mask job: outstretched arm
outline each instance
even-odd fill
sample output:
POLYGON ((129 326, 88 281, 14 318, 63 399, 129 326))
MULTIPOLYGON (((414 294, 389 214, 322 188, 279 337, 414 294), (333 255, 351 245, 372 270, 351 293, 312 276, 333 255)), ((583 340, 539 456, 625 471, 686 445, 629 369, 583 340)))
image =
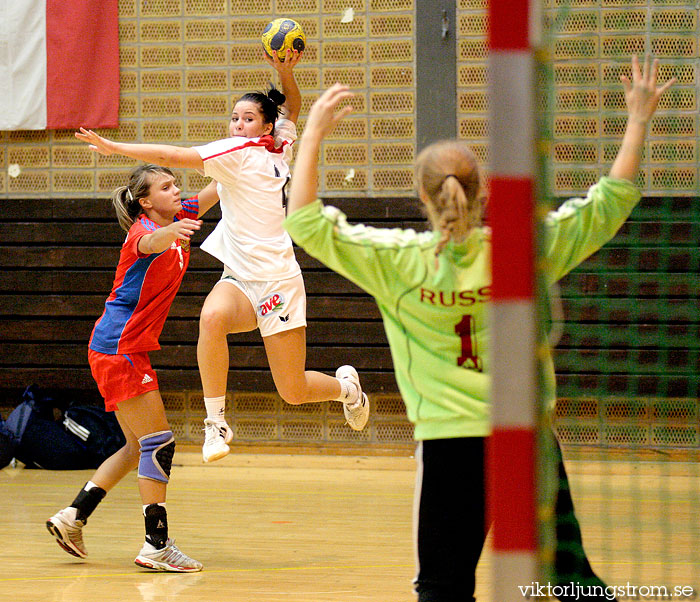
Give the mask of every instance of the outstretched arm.
POLYGON ((656 110, 660 96, 673 84, 672 80, 656 88, 657 62, 646 59, 642 70, 637 58, 632 57, 632 79, 622 78, 628 110, 628 120, 621 147, 609 173, 612 178, 605 178, 589 189, 585 203, 578 199, 571 199, 545 217, 542 245, 542 252, 548 266, 544 273, 545 283, 550 284, 560 279, 608 242, 616 233, 631 213, 641 197, 640 191, 633 185, 638 170, 648 122, 656 110))
POLYGON ((290 192, 287 209, 288 215, 314 201, 317 193, 318 154, 322 140, 332 131, 338 122, 352 111, 352 106, 347 106, 336 112, 339 103, 353 96, 347 86, 336 83, 322 94, 311 107, 301 140, 300 147, 295 163, 294 176, 291 181, 290 192))
POLYGON ((203 161, 198 152, 192 148, 179 147, 170 145, 154 144, 127 143, 115 142, 102 137, 91 130, 80 128, 80 131, 75 133, 76 138, 87 143, 92 151, 105 155, 117 154, 166 167, 203 169, 203 161))
POLYGON ((201 220, 194 220, 189 218, 185 218, 163 227, 159 228, 152 232, 141 237, 138 242, 138 249, 141 253, 148 254, 159 253, 167 250, 176 239, 189 240, 192 235, 200 228, 202 224, 201 220))
POLYGON ((288 49, 286 55, 285 62, 280 61, 276 53, 271 57, 264 55, 265 60, 276 70, 279 75, 282 91, 286 98, 285 102, 282 108, 282 116, 296 124, 301 108, 301 94, 293 74, 293 70, 301 59, 302 53, 288 49))
POLYGON ((625 90, 625 96, 628 112, 628 118, 621 146, 609 173, 610 177, 634 181, 637 175, 646 133, 647 124, 657 108, 660 97, 676 80, 674 78, 657 88, 658 60, 651 62, 648 55, 645 59, 644 64, 641 70, 637 56, 632 56, 632 80, 624 76, 620 77, 625 90))

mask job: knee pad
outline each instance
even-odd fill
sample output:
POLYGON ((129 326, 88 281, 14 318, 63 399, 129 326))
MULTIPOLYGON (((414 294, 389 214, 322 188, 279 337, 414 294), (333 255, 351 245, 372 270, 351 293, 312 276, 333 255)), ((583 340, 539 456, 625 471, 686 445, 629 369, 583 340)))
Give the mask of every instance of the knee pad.
POLYGON ((175 448, 175 443, 172 431, 168 430, 149 434, 139 438, 140 448, 140 458, 138 470, 138 477, 167 483, 169 480, 171 466, 175 448))

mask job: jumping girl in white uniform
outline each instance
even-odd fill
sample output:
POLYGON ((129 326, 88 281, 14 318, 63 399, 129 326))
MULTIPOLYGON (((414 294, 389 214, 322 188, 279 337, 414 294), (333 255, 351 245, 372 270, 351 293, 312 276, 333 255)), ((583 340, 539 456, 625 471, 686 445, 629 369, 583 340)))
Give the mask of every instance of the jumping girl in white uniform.
POLYGON ((269 91, 246 94, 234 106, 229 127, 229 138, 192 148, 153 144, 127 144, 110 141, 84 129, 75 135, 101 154, 119 154, 169 167, 194 168, 217 180, 223 218, 201 247, 225 264, 223 275, 208 296, 201 311, 198 359, 207 413, 203 458, 206 463, 228 454, 232 432, 224 418, 229 358, 227 334, 260 329, 276 389, 286 402, 292 404, 337 400, 342 402, 347 423, 358 431, 366 425, 369 413, 368 397, 362 392, 357 373, 352 366, 341 366, 334 377, 319 372, 305 370, 306 350, 306 297, 300 269, 294 255, 291 239, 282 226, 285 215, 285 188, 290 175, 291 146, 296 138, 296 123, 301 105, 301 96, 292 72, 301 55, 289 50, 285 62, 265 57, 280 75, 282 94, 272 86, 269 91))

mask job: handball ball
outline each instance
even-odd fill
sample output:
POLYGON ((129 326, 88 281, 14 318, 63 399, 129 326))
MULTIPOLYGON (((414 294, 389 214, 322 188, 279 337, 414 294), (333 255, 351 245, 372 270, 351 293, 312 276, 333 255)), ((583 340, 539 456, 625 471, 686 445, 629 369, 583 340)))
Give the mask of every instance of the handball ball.
POLYGON ((272 57, 273 52, 277 52, 280 61, 284 61, 286 56, 287 49, 295 50, 302 52, 305 48, 306 42, 304 33, 299 23, 291 19, 285 18, 280 18, 274 20, 267 25, 262 33, 261 40, 266 54, 270 57, 272 57))

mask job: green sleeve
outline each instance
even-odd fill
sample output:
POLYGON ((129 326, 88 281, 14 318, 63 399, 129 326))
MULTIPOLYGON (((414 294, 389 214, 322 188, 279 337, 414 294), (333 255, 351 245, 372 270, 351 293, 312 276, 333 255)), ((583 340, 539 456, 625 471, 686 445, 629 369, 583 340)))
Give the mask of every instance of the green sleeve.
POLYGON ((398 281, 404 278, 411 280, 424 274, 424 266, 421 253, 423 248, 431 246, 435 238, 431 232, 417 234, 414 230, 372 228, 362 224, 348 225, 345 214, 335 207, 329 205, 325 206, 318 200, 292 213, 283 223, 293 240, 309 254, 330 268, 348 279, 379 300, 391 298, 398 281))
POLYGON ((548 285, 553 284, 598 250, 613 237, 624 223, 641 197, 639 190, 630 181, 603 177, 600 181, 589 189, 586 198, 576 198, 566 201, 555 211, 550 212, 544 220, 543 229, 543 257, 545 261, 544 270, 548 285))

